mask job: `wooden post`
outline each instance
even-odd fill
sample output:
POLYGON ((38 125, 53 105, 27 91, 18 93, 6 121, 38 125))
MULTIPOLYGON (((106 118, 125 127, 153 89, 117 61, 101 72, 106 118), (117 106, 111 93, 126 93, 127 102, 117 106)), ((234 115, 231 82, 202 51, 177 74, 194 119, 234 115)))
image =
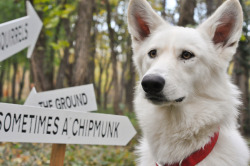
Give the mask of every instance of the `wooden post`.
POLYGON ((64 165, 64 161, 66 148, 66 144, 52 144, 52 149, 50 162, 50 166, 62 166, 64 165))

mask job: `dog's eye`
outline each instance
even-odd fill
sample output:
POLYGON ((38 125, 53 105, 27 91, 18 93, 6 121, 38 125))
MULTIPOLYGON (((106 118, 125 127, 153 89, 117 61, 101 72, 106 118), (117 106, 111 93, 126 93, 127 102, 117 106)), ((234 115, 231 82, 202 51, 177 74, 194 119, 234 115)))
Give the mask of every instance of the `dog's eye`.
POLYGON ((185 60, 187 60, 193 58, 195 55, 192 53, 188 51, 183 51, 181 55, 181 58, 185 60))
POLYGON ((151 58, 155 58, 157 55, 157 50, 155 49, 153 50, 151 50, 148 54, 149 57, 151 58))

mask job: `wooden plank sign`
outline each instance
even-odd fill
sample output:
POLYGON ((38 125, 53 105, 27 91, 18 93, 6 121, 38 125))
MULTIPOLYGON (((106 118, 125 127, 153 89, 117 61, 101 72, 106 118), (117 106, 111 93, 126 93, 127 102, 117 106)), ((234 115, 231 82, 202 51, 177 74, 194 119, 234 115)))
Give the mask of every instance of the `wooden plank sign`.
POLYGON ((52 108, 69 110, 88 111, 93 111, 97 110, 97 106, 95 96, 94 87, 93 89, 93 84, 88 84, 90 85, 84 85, 61 89, 48 91, 37 93, 35 89, 36 88, 33 88, 25 102, 24 105, 36 106, 39 107, 52 108))
POLYGON ((18 142, 41 143, 75 144, 104 145, 118 145, 125 146, 134 136, 136 132, 129 119, 125 116, 91 113, 75 111, 71 111, 43 108, 19 105, 0 103, 0 142, 18 142))
POLYGON ((37 40, 41 30, 43 24, 39 17, 32 6, 29 1, 26 1, 28 15, 24 17, 14 20, 1 24, 0 25, 0 61, 2 61, 7 58, 11 56, 28 47, 29 47, 28 50, 27 57, 30 58, 34 49, 37 40))

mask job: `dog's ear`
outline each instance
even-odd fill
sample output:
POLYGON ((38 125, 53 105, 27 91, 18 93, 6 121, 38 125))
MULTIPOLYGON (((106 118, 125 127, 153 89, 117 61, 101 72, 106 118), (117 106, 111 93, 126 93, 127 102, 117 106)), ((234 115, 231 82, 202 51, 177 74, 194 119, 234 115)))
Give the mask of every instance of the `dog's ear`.
POLYGON ((198 27, 198 30, 200 30, 203 32, 207 33, 216 47, 216 49, 220 49, 222 51, 228 48, 234 48, 234 52, 235 51, 239 40, 242 33, 243 15, 242 9, 240 4, 238 0, 228 0, 222 4, 215 12, 211 17, 198 27))
POLYGON ((131 0, 128 9, 128 27, 129 31, 132 36, 133 40, 140 41, 142 41, 146 38, 158 27, 163 24, 166 24, 166 22, 154 11, 146 0, 131 0))

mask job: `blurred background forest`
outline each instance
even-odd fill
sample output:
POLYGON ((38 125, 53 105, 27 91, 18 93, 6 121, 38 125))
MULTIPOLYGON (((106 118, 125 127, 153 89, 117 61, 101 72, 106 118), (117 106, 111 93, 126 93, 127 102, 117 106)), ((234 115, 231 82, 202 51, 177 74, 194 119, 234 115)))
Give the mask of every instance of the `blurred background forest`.
MULTIPOLYGON (((37 12, 43 22, 43 28, 41 32, 31 59, 26 59, 27 49, 0 63, 0 101, 5 102, 22 104, 25 100, 34 85, 38 92, 92 83, 94 84, 99 112, 122 114, 129 116, 135 126, 137 126, 133 111, 133 91, 137 78, 132 61, 132 53, 130 36, 128 32, 126 16, 127 12, 128 0, 30 0, 37 12)), ((241 132, 246 136, 250 136, 250 110, 249 85, 250 53, 250 0, 240 0, 244 11, 244 24, 242 36, 238 50, 228 70, 234 81, 239 87, 242 92, 242 96, 243 106, 240 108, 241 114, 239 121, 241 132)), ((154 9, 165 19, 175 25, 194 27, 206 19, 224 0, 149 0, 154 9)), ((134 156, 133 152, 136 139, 135 139, 125 148, 117 147, 110 148, 103 146, 67 146, 65 165, 134 165, 134 156)), ((45 165, 49 163, 50 145, 40 144, 22 144, 2 143, 0 146, 0 164, 3 165, 24 165, 45 165)), ((0 24, 26 15, 25 0, 0 0, 0 24)))

